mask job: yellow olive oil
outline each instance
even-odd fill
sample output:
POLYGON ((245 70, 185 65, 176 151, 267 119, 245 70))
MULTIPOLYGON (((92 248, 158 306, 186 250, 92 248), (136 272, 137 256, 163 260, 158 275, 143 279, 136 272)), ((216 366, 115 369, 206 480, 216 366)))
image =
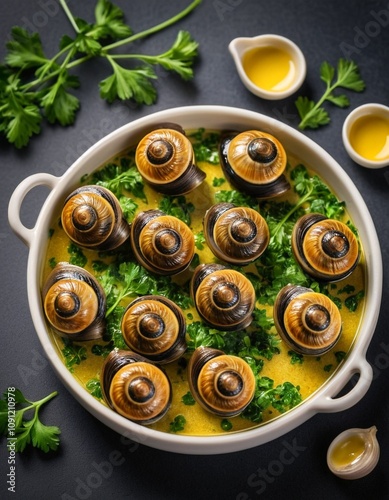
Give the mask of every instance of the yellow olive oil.
POLYGON ((276 92, 280 92, 286 90, 293 82, 296 76, 296 68, 293 60, 289 53, 279 48, 265 46, 252 49, 246 52, 242 62, 244 70, 251 81, 257 86, 265 90, 276 92))
POLYGON ((350 143, 356 152, 363 157, 369 160, 378 161, 386 159, 389 159, 389 121, 377 116, 371 115, 367 115, 358 119, 352 127, 350 133, 350 143))
POLYGON ((365 441, 360 435, 356 434, 349 437, 342 441, 334 447, 332 454, 332 460, 333 464, 337 467, 345 467, 352 463, 356 460, 362 455, 365 450, 365 441))

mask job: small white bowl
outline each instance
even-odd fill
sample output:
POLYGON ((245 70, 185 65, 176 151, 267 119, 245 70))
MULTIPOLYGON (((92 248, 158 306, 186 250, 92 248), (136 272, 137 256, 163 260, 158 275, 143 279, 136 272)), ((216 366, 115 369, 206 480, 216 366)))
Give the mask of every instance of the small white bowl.
POLYGON ((388 124, 388 131, 389 129, 389 107, 375 103, 368 103, 370 104, 365 104, 353 110, 347 117, 343 125, 342 132, 342 138, 345 149, 353 161, 364 167, 374 169, 381 168, 389 166, 389 135, 386 144, 387 154, 381 159, 374 160, 365 157, 358 153, 352 143, 351 134, 353 128, 358 120, 364 118, 375 118, 385 120, 388 124))
POLYGON ((303 54, 299 47, 289 39, 282 36, 269 34, 252 37, 241 37, 233 39, 229 45, 229 50, 235 63, 240 79, 249 91, 258 96, 265 99, 272 100, 283 99, 295 93, 301 87, 306 75, 306 62, 303 54), (255 84, 248 76, 243 65, 243 60, 248 51, 256 48, 272 48, 287 53, 290 57, 292 64, 291 71, 288 76, 289 80, 287 84, 278 90, 277 89, 271 90, 265 89, 255 84))

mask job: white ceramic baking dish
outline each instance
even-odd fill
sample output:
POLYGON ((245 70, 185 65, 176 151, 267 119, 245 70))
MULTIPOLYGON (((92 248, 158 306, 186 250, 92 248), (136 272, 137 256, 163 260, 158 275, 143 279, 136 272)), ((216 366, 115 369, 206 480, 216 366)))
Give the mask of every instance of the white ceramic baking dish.
POLYGON ((112 429, 135 441, 162 450, 190 454, 218 454, 238 451, 257 446, 274 439, 292 430, 320 412, 338 412, 353 406, 364 396, 372 381, 372 369, 366 359, 366 352, 374 332, 379 313, 382 291, 382 259, 376 231, 370 214, 362 197, 350 178, 335 160, 319 146, 300 132, 278 121, 255 112, 236 108, 210 105, 183 107, 160 111, 122 126, 99 141, 87 151, 60 177, 45 173, 38 173, 27 178, 18 185, 9 201, 9 222, 14 232, 29 248, 27 283, 29 306, 36 331, 45 352, 59 378, 71 393, 90 413, 112 429), (283 144, 287 151, 315 169, 333 189, 340 199, 344 200, 354 223, 358 229, 365 254, 367 270, 366 302, 363 320, 356 340, 348 357, 331 378, 316 392, 304 402, 282 416, 256 428, 240 432, 214 436, 187 436, 160 432, 134 423, 117 414, 90 395, 77 381, 64 365, 53 346, 47 327, 42 307, 40 290, 43 261, 46 252, 47 236, 54 210, 61 204, 68 193, 76 186, 83 175, 91 172, 131 145, 136 143, 149 127, 162 122, 177 122, 187 129, 205 128, 210 129, 238 129, 259 128, 276 136, 283 144), (26 196, 35 186, 45 185, 51 190, 32 229, 25 227, 20 218, 21 205, 26 196), (357 382, 344 396, 336 397, 355 373, 359 375, 357 382))

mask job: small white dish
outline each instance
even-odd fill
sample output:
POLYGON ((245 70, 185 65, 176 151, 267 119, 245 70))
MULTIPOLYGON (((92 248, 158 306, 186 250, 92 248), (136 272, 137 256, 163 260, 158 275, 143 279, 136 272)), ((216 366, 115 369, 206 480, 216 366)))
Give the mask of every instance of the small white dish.
POLYGON ((353 110, 347 117, 343 125, 342 132, 342 138, 345 149, 353 161, 364 167, 374 169, 381 168, 389 166, 389 107, 375 103, 369 103, 360 106, 353 110))
POLYGON ((248 90, 254 94, 264 99, 273 100, 283 99, 295 93, 301 87, 306 75, 306 63, 304 55, 298 46, 290 40, 282 36, 269 34, 252 37, 241 37, 233 39, 228 46, 241 80, 248 90), (263 71, 261 65, 266 67, 267 63, 269 71, 263 71), (251 57, 251 62, 247 59, 251 57))

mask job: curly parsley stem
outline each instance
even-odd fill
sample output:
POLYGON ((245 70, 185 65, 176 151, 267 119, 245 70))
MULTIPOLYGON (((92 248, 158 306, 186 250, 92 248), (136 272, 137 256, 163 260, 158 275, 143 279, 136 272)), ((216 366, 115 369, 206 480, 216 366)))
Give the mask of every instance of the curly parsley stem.
POLYGON ((74 18, 69 8, 66 3, 66 0, 60 0, 60 3, 69 20, 73 27, 76 32, 76 33, 80 33, 80 31, 74 18))

